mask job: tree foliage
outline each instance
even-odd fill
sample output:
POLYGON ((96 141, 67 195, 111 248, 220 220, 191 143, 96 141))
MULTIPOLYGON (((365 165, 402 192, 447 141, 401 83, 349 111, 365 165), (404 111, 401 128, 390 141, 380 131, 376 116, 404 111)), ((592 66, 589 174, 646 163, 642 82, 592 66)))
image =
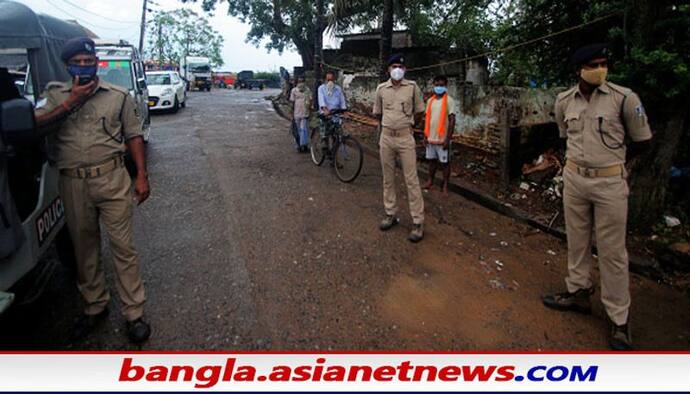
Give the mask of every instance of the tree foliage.
MULTIPOLYGON (((313 47, 315 35, 323 33, 323 28, 320 32, 315 22, 315 11, 314 2, 310 0, 202 0, 202 8, 208 12, 213 12, 220 3, 227 3, 229 15, 239 18, 243 22, 249 24, 250 30, 245 40, 259 47, 262 43, 268 51, 275 50, 280 54, 287 48, 296 48, 302 59, 305 69, 313 66, 314 47, 313 47)), ((194 2, 197 0, 182 0, 186 2, 194 2)))
POLYGON ((223 65, 221 51, 223 44, 223 37, 211 27, 207 19, 188 9, 178 9, 173 11, 164 11, 156 13, 148 27, 148 41, 146 51, 147 57, 154 60, 160 64, 178 64, 181 57, 187 55, 208 57, 214 67, 223 65))

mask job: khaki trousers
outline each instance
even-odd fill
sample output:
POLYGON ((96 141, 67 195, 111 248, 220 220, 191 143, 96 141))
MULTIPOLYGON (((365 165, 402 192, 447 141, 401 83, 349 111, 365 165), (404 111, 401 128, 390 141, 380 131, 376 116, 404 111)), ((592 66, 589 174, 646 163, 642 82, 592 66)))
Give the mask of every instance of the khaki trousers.
POLYGON ((138 256, 133 245, 133 206, 130 177, 124 167, 120 167, 100 177, 81 179, 61 176, 59 184, 61 196, 65 206, 66 220, 74 246, 77 263, 78 287, 86 303, 85 313, 91 315, 99 313, 105 309, 110 299, 105 280, 103 266, 100 260, 101 240, 99 221, 103 224, 108 236, 115 269, 116 287, 123 305, 122 313, 129 322, 135 320, 143 315, 145 298, 144 286, 141 278, 138 256))
POLYGON ((565 281, 569 292, 574 292, 580 289, 592 287, 591 275, 592 261, 591 249, 592 243, 592 230, 595 229, 601 284, 601 299, 608 315, 615 324, 620 325, 627 323, 630 304, 628 257, 626 249, 626 231, 628 198, 629 192, 627 182, 624 175, 608 177, 586 178, 567 168, 564 171, 564 208, 568 247, 568 276, 565 281))
POLYGON ((397 211, 395 180, 396 157, 399 157, 407 189, 410 213, 415 224, 422 224, 424 220, 424 203, 418 176, 415 146, 415 142, 410 129, 398 130, 392 130, 384 127, 380 137, 380 154, 383 176, 383 198, 386 215, 395 215, 397 211))

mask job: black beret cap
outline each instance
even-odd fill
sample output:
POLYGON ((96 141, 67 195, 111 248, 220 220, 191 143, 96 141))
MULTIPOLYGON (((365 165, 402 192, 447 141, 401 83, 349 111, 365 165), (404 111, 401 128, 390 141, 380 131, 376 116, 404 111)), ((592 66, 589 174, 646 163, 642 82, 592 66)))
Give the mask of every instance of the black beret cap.
POLYGON ((389 66, 393 64, 403 64, 404 66, 404 58, 403 54, 393 54, 388 60, 388 64, 389 66))
POLYGON ((607 44, 603 43, 597 43, 585 46, 584 46, 576 50, 572 55, 570 59, 570 65, 574 67, 578 67, 588 62, 593 59, 600 58, 608 58, 608 48, 607 44))
POLYGON ((65 63, 75 55, 82 54, 95 55, 95 46, 94 41, 87 37, 76 37, 78 38, 73 38, 67 41, 63 46, 61 54, 61 58, 65 63))

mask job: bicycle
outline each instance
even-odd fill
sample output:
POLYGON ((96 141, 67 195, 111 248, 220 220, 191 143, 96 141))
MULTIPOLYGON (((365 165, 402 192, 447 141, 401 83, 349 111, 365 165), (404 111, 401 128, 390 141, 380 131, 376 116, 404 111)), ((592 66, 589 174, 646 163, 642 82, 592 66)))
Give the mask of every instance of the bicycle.
POLYGON ((363 151, 361 145, 357 139, 345 132, 342 128, 342 120, 337 115, 347 111, 338 109, 331 111, 329 116, 318 114, 322 124, 319 127, 312 129, 310 140, 311 159, 315 165, 321 166, 327 157, 328 158, 339 180, 346 183, 354 181, 360 173, 363 163, 363 151), (325 137, 323 140, 321 130, 325 128, 325 137))

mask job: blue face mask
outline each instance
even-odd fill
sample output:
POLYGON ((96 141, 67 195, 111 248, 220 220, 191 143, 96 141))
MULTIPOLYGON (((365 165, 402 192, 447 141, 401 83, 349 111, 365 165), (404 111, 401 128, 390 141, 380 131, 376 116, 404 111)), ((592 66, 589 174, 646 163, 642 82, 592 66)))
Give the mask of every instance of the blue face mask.
POLYGON ((68 70, 69 74, 73 77, 79 77, 80 85, 87 84, 93 80, 97 72, 97 65, 88 66, 72 65, 68 65, 68 70))
POLYGON ((438 95, 442 95, 446 93, 447 92, 447 88, 444 86, 434 86, 433 91, 434 89, 434 93, 438 95))

